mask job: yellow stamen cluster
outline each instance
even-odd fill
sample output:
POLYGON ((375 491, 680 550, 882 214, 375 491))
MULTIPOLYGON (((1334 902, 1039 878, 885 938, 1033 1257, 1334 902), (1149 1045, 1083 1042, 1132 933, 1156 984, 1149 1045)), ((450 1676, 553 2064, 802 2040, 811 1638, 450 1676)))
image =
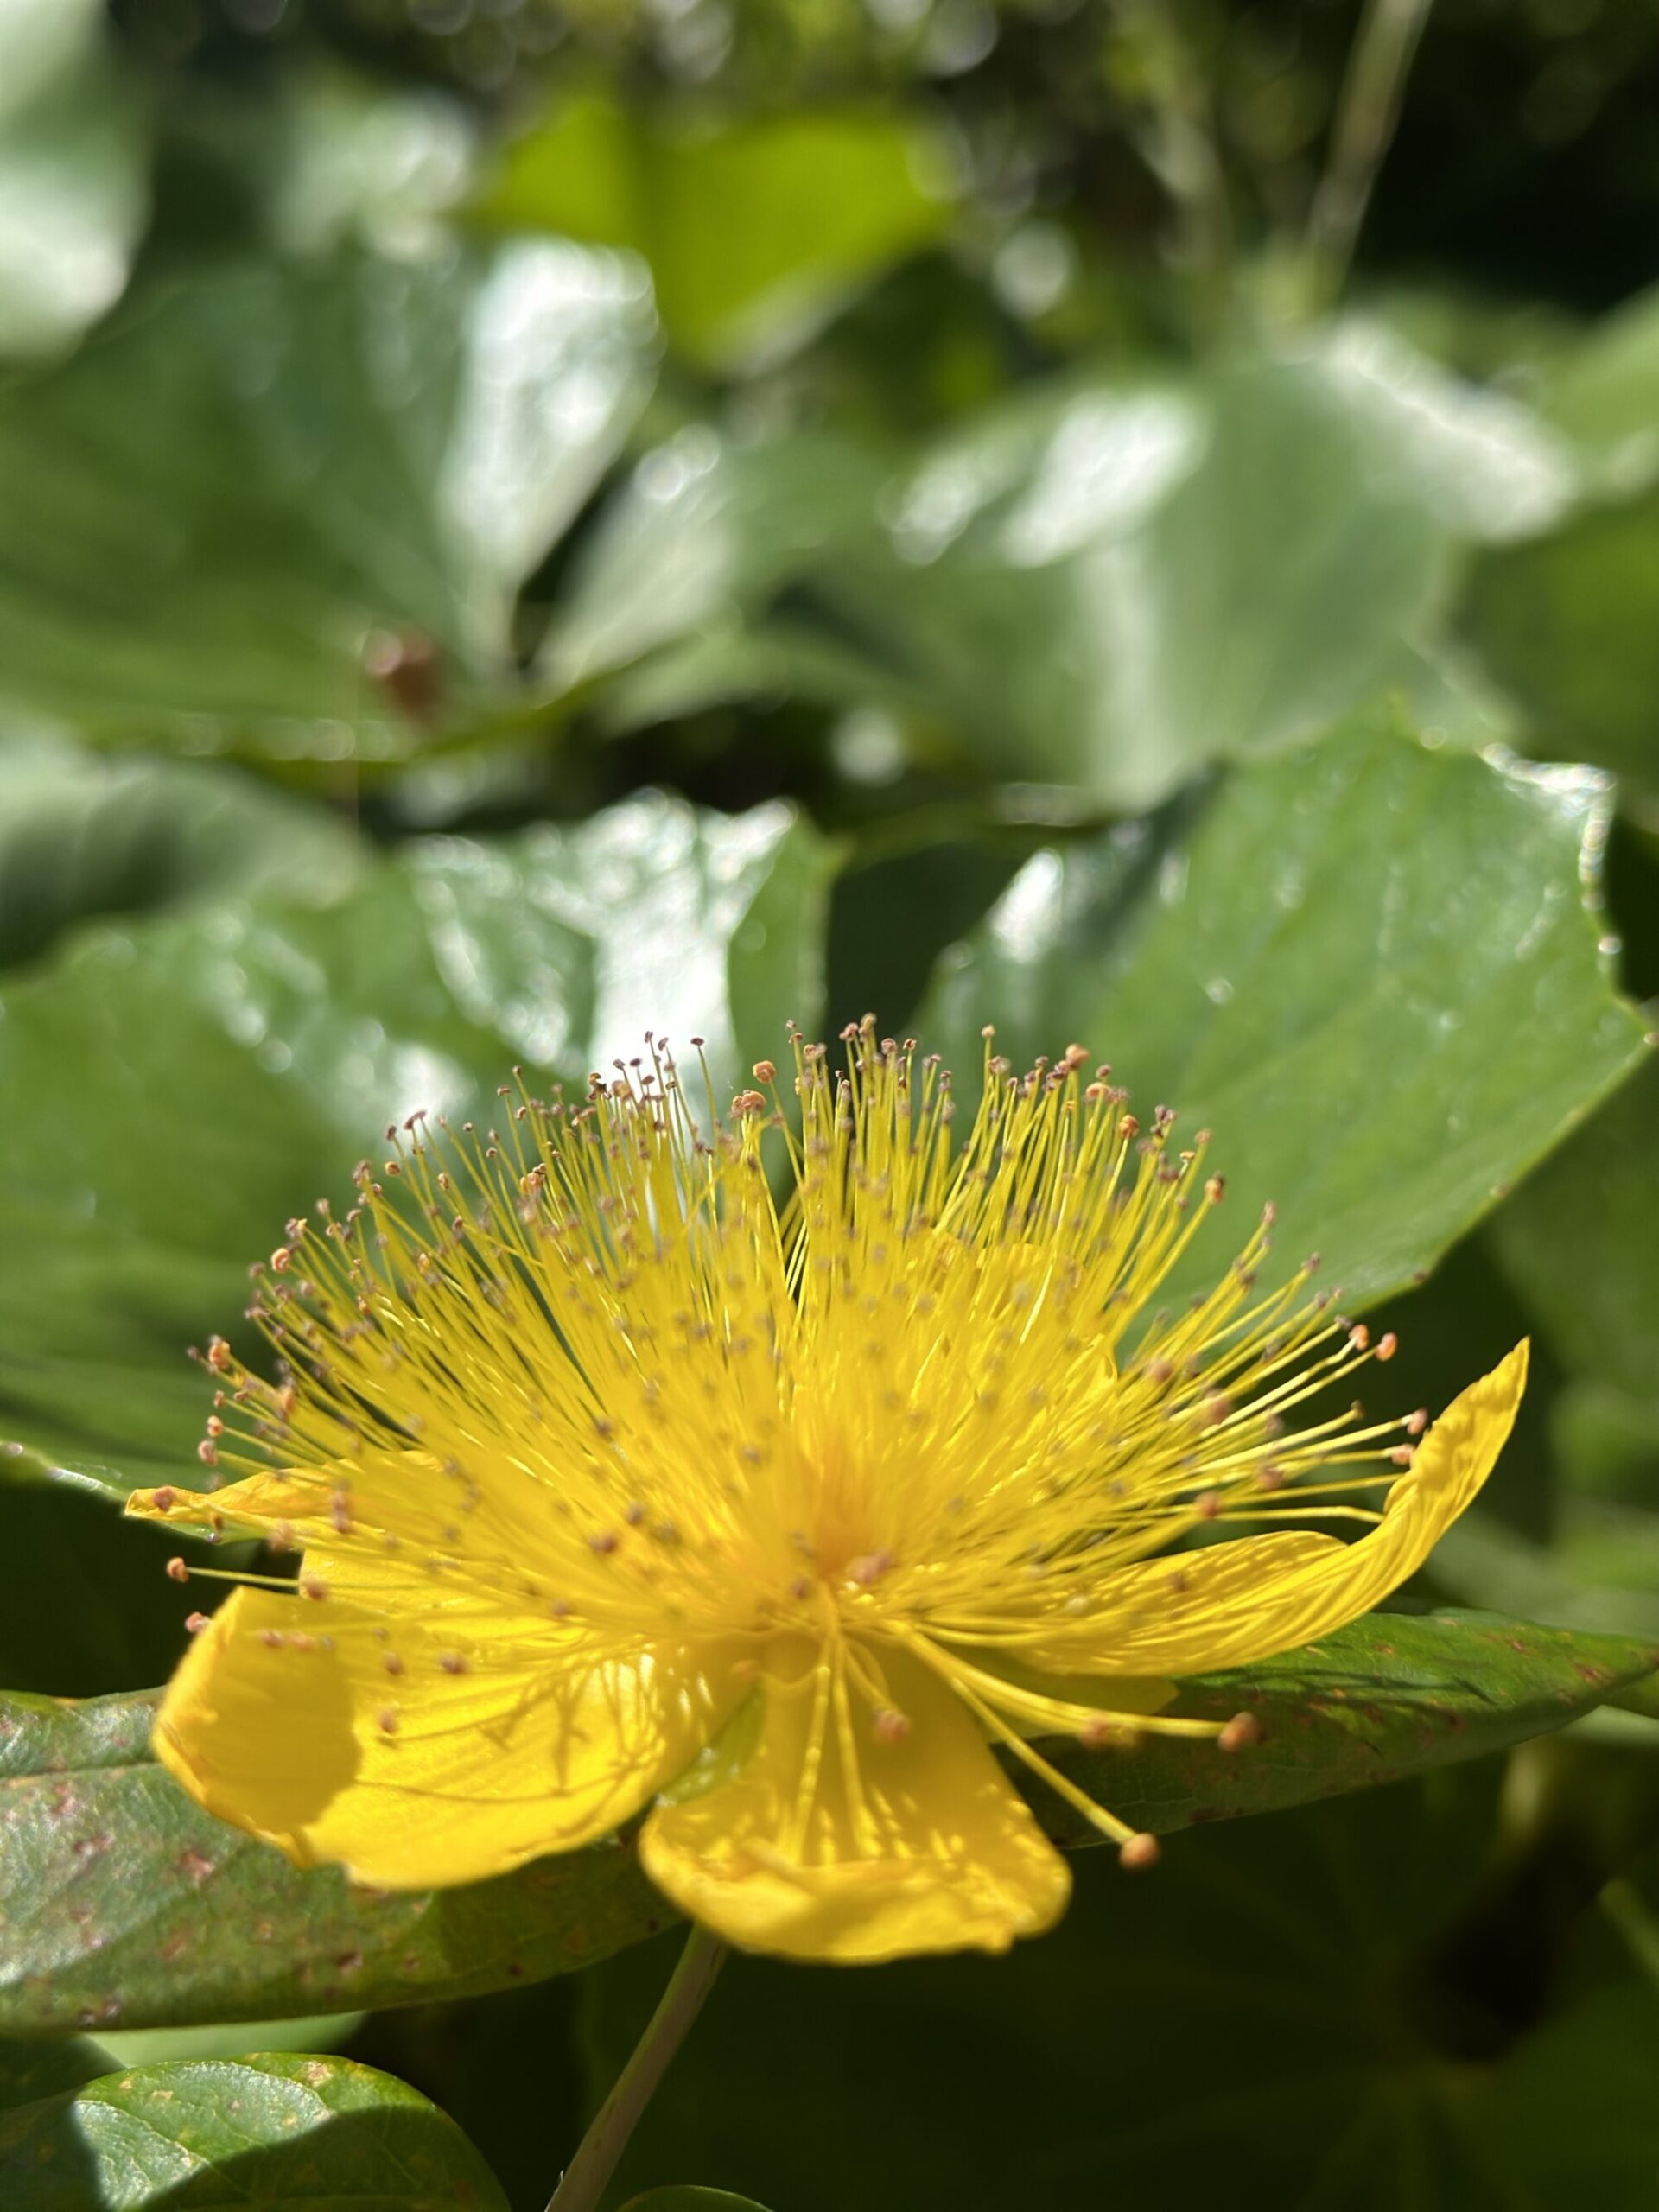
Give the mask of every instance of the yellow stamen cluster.
MULTIPOLYGON (((371 1554, 457 1625, 442 1671, 537 1663, 540 1649, 601 1669, 664 1647, 720 1650, 737 1678, 785 1683, 805 1654, 803 1779, 776 1850, 799 1851, 825 1761, 835 1764, 861 1834, 860 1768, 912 1732, 899 1676, 918 1662, 996 1739, 1145 1864, 1153 1849, 1032 1750, 1031 1737, 1067 1732, 1093 1743, 1127 1727, 1249 1741, 1249 1727, 1165 1717, 1136 1651, 1137 1626, 1179 1610, 1187 1550, 1237 1526, 1381 1518, 1356 1498, 1395 1479, 1424 1418, 1367 1426, 1356 1408, 1293 1431, 1288 1417, 1370 1359, 1393 1351, 1309 1295, 1309 1267, 1258 1296, 1270 1214, 1203 1300, 1159 1311, 1160 1288, 1224 1195, 1201 1135, 1183 1150, 1161 1106, 1143 1123, 1080 1046, 1019 1075, 987 1045, 982 1104, 957 1147, 950 1074, 867 1022, 843 1033, 844 1065, 796 1036, 792 1109, 767 1061, 722 1116, 703 1071, 700 1114, 660 1039, 570 1103, 506 1089, 497 1128, 395 1128, 381 1170, 362 1166, 350 1211, 296 1220, 259 1275, 252 1313, 281 1362, 276 1382, 249 1370, 216 1338, 205 1356, 219 1384, 203 1459, 261 1482, 263 1533, 308 1555, 302 1597, 330 1599, 330 1561, 371 1554), (1105 1669, 1087 1702, 1040 1678, 1105 1669), (1137 1605, 1125 1600, 1128 1571, 1166 1560, 1137 1605)), ((394 1738, 410 1678, 393 1617, 378 1628, 387 1696, 376 1726, 394 1738)), ((212 1522, 215 1502, 162 1491, 149 1510, 212 1522)), ((317 1643, 302 1625, 264 1631, 299 1650, 317 1643)), ((224 1526, 251 1525, 226 1493, 224 1526)))

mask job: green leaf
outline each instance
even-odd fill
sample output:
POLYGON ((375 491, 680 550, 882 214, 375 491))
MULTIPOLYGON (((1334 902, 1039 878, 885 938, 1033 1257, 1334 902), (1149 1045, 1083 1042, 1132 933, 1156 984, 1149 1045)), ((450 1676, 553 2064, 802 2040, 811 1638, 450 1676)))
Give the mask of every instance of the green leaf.
POLYGON ((1481 559, 1470 581, 1464 619, 1468 636, 1494 677, 1514 695, 1529 721, 1528 749, 1547 757, 1590 759, 1628 779, 1627 804, 1649 826, 1659 822, 1659 492, 1651 490, 1628 501, 1591 508, 1535 543, 1496 549, 1481 559))
POLYGON ((753 2199, 736 2196, 724 2190, 695 2186, 673 2186, 649 2190, 627 2201, 621 2212, 766 2212, 753 2199))
MULTIPOLYGON (((1178 1711, 1223 1720, 1247 1710, 1262 1724, 1263 1742, 1234 1757, 1148 1737, 1132 1754, 1057 1751, 1054 1762, 1131 1825, 1161 1834, 1211 1820, 1273 1810, 1391 1782, 1416 1771, 1473 1758, 1562 1726, 1631 1686, 1649 1684, 1659 1667, 1659 1641, 1578 1635, 1476 1613, 1370 1614, 1308 1647, 1242 1671, 1184 1684, 1178 1711)), ((1045 1807, 1046 1821, 1065 1841, 1086 1843, 1094 1834, 1058 1804, 1045 1807)))
POLYGON ((1133 826, 1038 855, 1021 870, 986 925, 944 959, 918 1026, 970 1080, 986 1021, 1016 1065, 1080 1039, 1112 1066, 1142 1113, 1165 1101, 1192 1131, 1207 1126, 1237 1215, 1198 1239, 1172 1281, 1172 1297, 1208 1286, 1267 1201, 1279 1209, 1273 1273, 1287 1274, 1313 1248, 1324 1252, 1325 1280, 1361 1301, 1414 1280, 1641 1058, 1643 1024, 1614 992, 1588 899, 1609 810, 1606 785, 1591 772, 1539 770, 1422 747, 1401 730, 1367 721, 1336 733, 1317 751, 1233 773, 1192 822, 1133 826))
POLYGON ((62 720, 102 739, 159 741, 188 752, 248 749, 279 759, 399 759, 435 740, 523 710, 511 632, 515 595, 607 467, 647 391, 652 327, 646 282, 635 264, 567 245, 523 243, 482 257, 403 264, 348 255, 298 267, 236 263, 146 289, 67 365, 16 380, 0 393, 0 705, 62 720))
POLYGON ((110 2059, 101 2045, 87 2038, 58 2037, 41 2040, 20 2040, 0 2037, 0 2112, 72 2091, 108 2072, 110 2059))
POLYGON ((143 2208, 188 2207, 194 2212, 231 2211, 294 2212, 506 2212, 506 2200, 476 2152, 448 2118, 408 2086, 341 2058, 276 2055, 232 2061, 181 2061, 110 2074, 73 2094, 30 2105, 0 2118, 0 2195, 31 2212, 143 2212, 143 2208))
POLYGON ((50 353, 70 344, 119 297, 148 212, 147 133, 133 86, 118 75, 107 46, 108 31, 99 0, 8 0, 4 28, 5 70, 0 84, 0 358, 50 353))
MULTIPOLYGON (((687 2168, 796 2212, 906 2212, 1115 2202, 1376 2212, 1456 2206, 1459 2212, 1554 2212, 1578 2201, 1634 2209, 1651 2202, 1654 2134, 1650 2073, 1655 1997, 1625 1977, 1621 2015, 1600 2026, 1630 2035, 1629 2056, 1602 2042, 1604 2082, 1590 2086, 1598 2031, 1553 1977, 1560 1906, 1529 1895, 1518 1923, 1485 1919, 1501 1770, 1487 1767, 1261 1821, 1192 1831, 1146 1878, 1126 1878, 1105 1852, 1079 1855, 1069 1914, 1052 1936, 1001 1957, 918 1960, 866 1974, 831 1974, 735 1956, 632 2140, 619 2175, 622 2193, 687 2168), (1534 2101, 1502 2181, 1488 2167, 1488 2149, 1524 2098, 1534 2101), (1532 2194, 1510 2191, 1522 2143, 1540 2152, 1532 2194), (1591 2181, 1580 2201, 1571 2162, 1580 2148, 1591 2181), (1558 2077, 1549 2063, 1557 2035, 1566 2067, 1558 2077), (1593 2147, 1580 2133, 1605 2120, 1593 2147)), ((580 1991, 594 2093, 607 2088, 648 2014, 670 1965, 666 1938, 585 1975, 580 1991)))
POLYGON ((683 351, 709 365, 730 368, 759 353, 774 357, 807 334, 864 282, 940 236, 950 222, 945 162, 914 123, 885 112, 819 109, 710 130, 690 119, 658 118, 593 96, 569 100, 507 149, 499 174, 474 206, 478 220, 496 228, 543 230, 639 253, 650 265, 665 329, 683 351))
POLYGON ((1571 1141, 1554 1153, 1494 1218, 1491 1234, 1495 1255, 1569 1370, 1580 1377, 1598 1380, 1659 1411, 1659 1250, 1652 1230, 1659 1214, 1659 1064, 1650 1057, 1643 1069, 1571 1141))
POLYGON ((1641 294, 1599 322, 1550 380, 1546 403, 1549 416, 1588 456, 1601 487, 1609 493, 1630 493, 1659 477, 1659 286, 1641 294))
POLYGON ((131 914, 216 896, 256 897, 270 892, 296 901, 323 901, 346 890, 362 865, 359 840, 341 820, 226 767, 149 760, 111 760, 60 741, 22 736, 0 741, 0 965, 37 957, 72 923, 100 915, 131 914))
POLYGON ((131 1481, 189 1479, 207 1398, 182 1353, 215 1330, 236 1336, 246 1300, 245 1272, 296 1211, 348 1191, 350 1167, 411 1110, 495 1113, 497 1088, 517 1061, 581 1085, 589 1069, 639 1049, 645 1029, 705 1035, 714 1078, 729 1096, 756 1057, 778 1052, 788 1018, 812 1027, 822 1005, 824 915, 836 853, 785 805, 723 818, 645 795, 570 830, 547 825, 499 841, 418 840, 369 870, 329 906, 224 906, 87 936, 0 995, 0 1116, 8 1132, 8 1175, 0 1195, 0 1433, 77 1465, 116 1464, 131 1481))
MULTIPOLYGON (((8 1839, 0 1876, 0 2035, 284 2017, 322 2006, 372 2009, 480 1992, 582 1967, 652 1932, 674 1916, 618 1844, 550 1858, 496 1881, 435 1893, 386 1897, 352 1891, 338 1871, 296 1872, 279 1854, 199 1811, 151 1760, 147 1744, 154 1700, 130 1696, 67 1706, 23 1698, 0 1701, 0 1822, 8 1839)), ((1226 1719, 1246 1706, 1262 1720, 1267 1740, 1248 1754, 1228 1758, 1210 1744, 1155 1744, 1093 1758, 1069 1746, 1058 1755, 1122 1816, 1164 1832, 1209 1819, 1272 1810, 1473 1757, 1565 1723, 1653 1672, 1659 1647, 1532 1629, 1481 1617, 1374 1617, 1242 1676, 1187 1684, 1182 1709, 1226 1719)), ((1089 1840, 1067 1808, 1044 1798, 1043 1813, 1065 1841, 1089 1840)))
POLYGON ((119 1517, 128 1485, 108 1475, 55 1467, 13 1445, 0 1449, 0 1677, 16 1689, 60 1696, 89 1696, 108 1690, 143 1687, 170 1669, 179 1651, 181 1613, 178 1590, 163 1574, 164 1554, 177 1546, 157 1544, 151 1531, 119 1517))
POLYGON ((550 668, 564 683, 670 650, 671 678, 642 669, 632 687, 652 715, 710 696, 722 675, 732 696, 787 684, 804 697, 875 702, 941 729, 995 775, 1076 785, 1102 807, 1135 811, 1160 801, 1207 761, 1272 753, 1306 741, 1382 688, 1404 688, 1441 736, 1485 741, 1504 727, 1497 706, 1444 649, 1441 635, 1453 555, 1465 544, 1510 541, 1555 519, 1578 481, 1566 443, 1514 404, 1459 385, 1378 330, 1345 324, 1279 355, 1242 358, 1194 378, 1037 388, 947 439, 902 473, 886 455, 820 433, 741 447, 694 429, 645 459, 590 544, 549 642, 550 668))
POLYGON ((1447 1586, 1478 1603, 1505 1605, 1568 1625, 1659 1634, 1659 1386, 1652 1356, 1659 1334, 1659 1259, 1653 1252, 1653 1224, 1659 1200, 1659 1068, 1651 1061, 1509 1199, 1491 1221, 1487 1239, 1495 1259, 1569 1378, 1552 1409, 1551 1439, 1555 1480, 1550 1521, 1530 1545, 1478 1523, 1451 1532, 1444 1561, 1447 1586))
POLYGON ((630 1852, 614 1843, 544 1861, 495 1881, 430 1894, 354 1892, 340 1870, 297 1872, 278 1853, 200 1812, 152 1760, 148 1748, 154 1698, 108 1698, 78 1706, 14 1697, 0 1700, 0 1809, 8 1846, 0 1866, 0 2035, 201 2024, 413 2004, 474 1993, 572 1971, 664 1923, 672 1916, 647 1885, 630 1852))
POLYGON ((1602 1990, 1528 2039, 1471 2114, 1472 2133, 1489 2167, 1506 2191, 1505 2204, 1521 2212, 1554 2212, 1554 2207, 1592 2202, 1599 2212, 1648 2212, 1659 2166, 1659 2109, 1651 2092, 1659 2064, 1659 1991, 1649 1982, 1602 1990))

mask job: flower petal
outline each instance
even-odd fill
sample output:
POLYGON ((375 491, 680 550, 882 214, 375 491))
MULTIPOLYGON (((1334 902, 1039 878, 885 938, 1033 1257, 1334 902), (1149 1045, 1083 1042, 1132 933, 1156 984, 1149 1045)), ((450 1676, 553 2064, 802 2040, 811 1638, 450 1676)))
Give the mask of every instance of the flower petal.
POLYGON ((1351 1544, 1313 1532, 1290 1531, 1245 1538, 1138 1565, 1113 1578, 1075 1638, 1056 1637, 1020 1652, 1028 1667, 1134 1675, 1179 1675, 1238 1667, 1305 1644, 1366 1612, 1418 1569, 1444 1531, 1476 1497, 1508 1438, 1525 1383, 1529 1347, 1524 1340, 1495 1370, 1463 1391, 1419 1445, 1411 1466, 1389 1489, 1382 1519, 1372 1531, 1351 1544))
POLYGON ((163 1698, 153 1738, 158 1757, 185 1789, 214 1815, 279 1846, 298 1864, 343 1863, 359 1880, 385 1888, 425 1887, 482 1878, 546 1852, 569 1849, 608 1833, 687 1766, 742 1693, 721 1651, 665 1648, 596 1661, 589 1647, 545 1630, 531 1643, 480 1611, 388 1620, 359 1605, 240 1588, 194 1640, 163 1698))
POLYGON ((1039 1933, 1058 1920, 1070 1895, 1070 1872, 999 1768, 968 1711, 943 1682, 916 1660, 882 1652, 886 1687, 909 1726, 901 1736, 877 1728, 877 1706, 850 1670, 842 1675, 839 1702, 827 1656, 791 1684, 768 1675, 760 1741, 736 1778, 652 1814, 640 1837, 641 1859, 651 1877, 680 1908, 739 1946, 805 1960, 855 1962, 972 1948, 1001 1952, 1017 1936, 1039 1933))

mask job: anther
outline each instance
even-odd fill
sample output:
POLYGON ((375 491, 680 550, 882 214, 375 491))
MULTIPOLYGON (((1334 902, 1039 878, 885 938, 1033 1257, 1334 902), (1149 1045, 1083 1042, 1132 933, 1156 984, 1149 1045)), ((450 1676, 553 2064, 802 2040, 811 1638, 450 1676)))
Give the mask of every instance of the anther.
POLYGON ((209 1616, 200 1611, 194 1611, 186 1617, 184 1626, 187 1633, 193 1636, 199 1634, 209 1625, 209 1616))
POLYGON ((400 1656, 393 1652, 388 1652, 384 1655, 383 1662, 385 1673, 394 1677, 403 1675, 404 1671, 404 1662, 400 1656))
POLYGON ((1126 1871, 1135 1872, 1149 1869, 1157 1864, 1161 1855, 1161 1849, 1157 1838, 1149 1833, 1142 1832, 1130 1836, 1121 1845, 1118 1856, 1120 1864, 1126 1871))
POLYGON ((880 1708, 874 1713, 873 1723, 873 1731, 877 1741, 891 1746, 902 1741, 910 1734, 911 1720, 904 1713, 893 1708, 880 1708))
POLYGON ((619 1539, 613 1531, 601 1530, 591 1534, 588 1539, 590 1548, 599 1556, 607 1556, 615 1552, 618 1547, 619 1539))
POLYGON ((1414 1458, 1414 1448, 1408 1444, 1394 1448, 1388 1455, 1393 1465, 1403 1469, 1410 1468, 1414 1458))
POLYGON ((185 1559, 176 1555, 167 1560, 165 1571, 168 1578, 179 1583, 188 1582, 190 1578, 190 1572, 185 1559))
POLYGON ((1429 1417, 1426 1408, 1420 1408, 1407 1417, 1403 1424, 1408 1434, 1416 1437, 1421 1435, 1428 1425, 1429 1417))
POLYGON ((1242 1711, 1226 1723, 1217 1739, 1218 1748, 1224 1752, 1233 1753, 1255 1746, 1262 1740, 1263 1732, 1255 1716, 1242 1711))
POLYGON ((763 1059, 753 1064, 753 1073, 756 1081, 761 1084, 769 1084, 775 1080, 777 1073, 776 1065, 769 1059, 763 1059))
POLYGON ((847 1579, 862 1588, 871 1587, 885 1575, 893 1563, 892 1554, 885 1549, 858 1556, 849 1561, 847 1569, 847 1579))
POLYGON ((1398 1337, 1394 1332, 1389 1332, 1382 1336, 1376 1346, 1376 1357, 1379 1361, 1387 1362, 1394 1357, 1398 1346, 1398 1337))
POLYGON ((468 1672, 468 1662, 463 1655, 452 1651, 441 1654, 439 1659, 440 1669, 448 1675, 460 1675, 468 1672))
POLYGON ((395 1708, 386 1708, 378 1714, 378 1725, 382 1732, 389 1736, 396 1734, 398 1727, 398 1716, 395 1708))

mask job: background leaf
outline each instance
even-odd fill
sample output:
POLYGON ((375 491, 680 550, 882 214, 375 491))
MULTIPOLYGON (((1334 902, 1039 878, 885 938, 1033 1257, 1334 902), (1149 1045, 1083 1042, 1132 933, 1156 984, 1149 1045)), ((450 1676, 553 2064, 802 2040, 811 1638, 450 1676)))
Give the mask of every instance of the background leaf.
POLYGON ((706 119, 652 117, 592 95, 567 100, 512 144, 474 207, 475 219, 497 228, 544 230, 639 254, 650 266, 668 334, 694 359, 728 366, 755 353, 775 353, 810 329, 862 282, 941 235, 949 220, 946 157, 916 122, 874 111, 825 109, 711 128, 706 119))
POLYGON ((145 290, 70 364, 0 390, 0 463, 10 493, 0 522, 0 705, 60 719, 102 739, 163 741, 189 753, 243 748, 282 760, 393 759, 416 753, 435 731, 509 709, 515 691, 511 628, 516 592, 593 488, 648 391, 652 327, 647 283, 636 264, 565 245, 524 243, 485 258, 410 266, 347 253, 303 266, 232 262, 145 290))
POLYGON ((550 641, 552 670, 567 682, 696 632, 652 683, 634 679, 635 713, 683 713, 713 694, 797 686, 807 696, 883 702, 948 732, 995 773, 1069 785, 1115 810, 1154 805, 1207 761, 1271 753, 1307 740, 1385 685, 1407 689, 1442 736, 1489 738, 1503 726, 1496 706, 1444 651, 1440 632, 1459 544, 1523 537, 1559 517, 1578 480, 1568 448, 1518 405, 1461 387, 1380 331, 1355 324, 1277 355, 1240 358, 1199 377, 1038 387, 948 437, 902 471, 880 452, 816 433, 747 446, 716 443, 701 425, 645 459, 586 556, 550 641))
POLYGON ((483 2163, 452 2121, 405 2085, 346 2061, 314 2056, 269 2056, 237 2061, 182 2061, 108 2075, 69 2094, 29 2105, 0 2118, 0 2188, 32 2212, 141 2212, 141 2208, 258 2204, 266 2212, 326 2206, 339 2212, 505 2212, 507 2203, 483 2163))
POLYGON ((345 890, 364 866, 357 838, 345 823, 228 768, 149 759, 111 760, 60 740, 20 734, 0 741, 0 967, 39 956, 70 924, 99 916, 132 914, 217 895, 247 898, 270 893, 296 901, 324 901, 345 890))
POLYGON ((246 1301, 245 1271, 296 1209, 347 1188, 350 1169, 391 1122, 420 1108, 486 1118, 514 1062, 577 1084, 677 1008, 680 1041, 701 1025, 717 1084, 739 1089, 753 1058, 779 1048, 789 1017, 813 1025, 822 1000, 823 910, 834 856, 829 845, 785 806, 724 820, 648 795, 572 830, 546 824, 509 841, 415 842, 362 874, 328 906, 236 903, 86 937, 0 998, 0 1110, 10 1133, 10 1170, 0 1208, 11 1266, 0 1282, 0 1432, 64 1458, 118 1465, 130 1481, 190 1479, 207 1399, 182 1351, 215 1330, 236 1335, 246 1301))
MULTIPOLYGON (((405 2005, 569 1972, 650 1934, 675 1916, 643 1879, 629 1848, 615 1843, 540 1860, 513 1875, 456 1890, 386 1896, 352 1891, 337 1869, 299 1872, 277 1853, 198 1810, 149 1756, 153 1696, 60 1705, 41 1699, 0 1701, 0 1820, 9 1843, 0 1870, 0 2034, 275 2018, 329 2008, 405 2005)), ((1227 1758, 1211 1745, 1154 1743, 1091 1758, 1068 1747, 1058 1755, 1120 1814, 1161 1832, 1382 1783, 1421 1768, 1465 1760, 1568 1721, 1659 1667, 1659 1643, 1570 1636, 1484 1618, 1374 1617, 1238 1677, 1187 1684, 1184 1709, 1225 1719, 1246 1704, 1263 1725, 1266 1740, 1246 1757, 1227 1758)), ((1044 1815, 1064 1840, 1090 1840, 1068 1808, 1041 1794, 1044 1815)))
MULTIPOLYGON (((1280 1210, 1273 1274, 1287 1273, 1317 1245, 1329 1281, 1361 1302, 1425 1274, 1438 1255, 1641 1058, 1643 1023, 1614 994, 1583 890, 1605 830, 1608 791, 1584 772, 1549 773, 1423 747, 1395 728, 1357 725, 1314 753, 1233 773, 1185 837, 1143 825, 1029 861, 985 925, 944 962, 917 1026, 959 1071, 976 1065, 982 1023, 997 1024, 997 1048, 1021 1067, 1078 1038, 1110 1063, 1143 1114, 1160 1100, 1179 1109, 1187 1129, 1210 1127, 1238 1211, 1233 1244, 1269 1198, 1280 1210)), ((1212 1230, 1177 1270, 1171 1295, 1204 1287, 1225 1257, 1212 1230)))
MULTIPOLYGON (((1586 2082, 1597 2022, 1573 1999, 1576 1959, 1599 1916, 1561 1897, 1534 1908, 1531 1947, 1483 1949, 1483 1870, 1496 1811, 1497 1771, 1479 1768, 1261 1822, 1193 1831, 1147 1879, 1130 1882, 1103 1851, 1077 1855, 1073 1904, 1058 1930, 1004 1957, 910 1961, 873 1975, 828 1974, 742 1956, 733 1960, 632 2144, 620 2176, 623 2190, 686 2166, 795 2212, 903 2212, 938 2202, 962 2212, 1091 2196, 1102 2177, 1149 2202, 1344 2207, 1344 2212, 1397 2212, 1404 2203, 1457 2204, 1468 2212, 1554 2212, 1586 2095, 1603 2124, 1586 2156, 1610 2202, 1636 2206, 1652 2174, 1651 2105, 1634 2083, 1659 2002, 1626 1960, 1616 1985, 1632 2062, 1613 2058, 1593 2091, 1586 2082), (1552 2069, 1555 2041, 1586 2057, 1552 2069), (1508 2144, 1504 2130, 1528 2098, 1529 2118, 1508 2144), (1551 2145, 1529 2167, 1526 2147, 1551 2145)), ((601 1968, 581 1985, 594 2095, 631 2045, 671 1963, 667 1938, 601 1968)), ((1519 1833, 1511 1842, 1516 1867, 1548 1865, 1519 1833)))
POLYGON ((0 358, 48 354, 66 346, 119 298, 147 210, 148 135, 137 87, 117 72, 98 0, 8 0, 4 17, 5 67, 0 74, 0 358))

